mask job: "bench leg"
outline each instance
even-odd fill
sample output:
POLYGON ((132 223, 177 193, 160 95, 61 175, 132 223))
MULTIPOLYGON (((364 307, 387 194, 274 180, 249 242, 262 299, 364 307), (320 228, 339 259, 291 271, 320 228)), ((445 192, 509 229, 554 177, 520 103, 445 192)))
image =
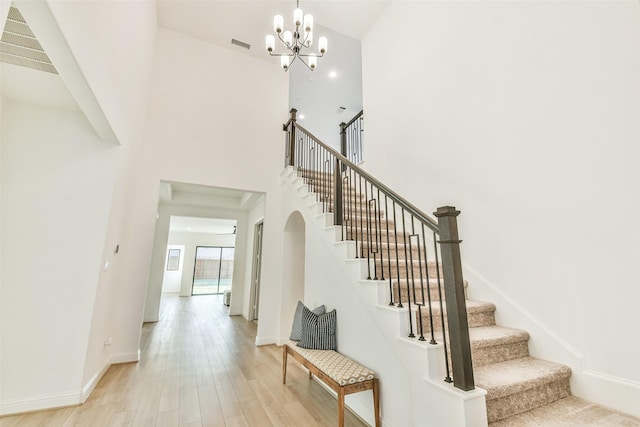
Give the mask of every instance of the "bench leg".
POLYGON ((380 406, 379 397, 378 379, 376 378, 375 377, 373 384, 373 394, 374 406, 375 426, 377 427, 381 427, 380 418, 380 411, 379 404, 380 406))
POLYGON ((286 384, 286 379, 287 361, 287 356, 288 358, 287 349, 287 344, 283 345, 283 384, 286 384))
POLYGON ((345 397, 344 390, 341 386, 338 392, 338 426, 340 427, 344 427, 344 417, 345 401, 345 397))

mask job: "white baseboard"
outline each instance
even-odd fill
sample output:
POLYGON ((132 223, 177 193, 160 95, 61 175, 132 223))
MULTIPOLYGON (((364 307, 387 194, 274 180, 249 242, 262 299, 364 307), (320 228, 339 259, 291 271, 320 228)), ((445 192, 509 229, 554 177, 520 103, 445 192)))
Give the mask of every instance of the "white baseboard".
POLYGON ((258 346, 264 345, 275 344, 279 341, 276 337, 261 337, 257 336, 256 339, 255 344, 258 346))
POLYGON ((123 353, 115 354, 111 357, 109 366, 115 364, 129 363, 136 362, 140 361, 141 354, 139 349, 137 352, 131 353, 123 353))
POLYGON ((39 396, 7 402, 0 403, 0 416, 29 412, 59 407, 74 406, 81 404, 81 392, 68 392, 43 396, 39 396))
POLYGON ((49 395, 32 397, 8 402, 0 403, 0 416, 23 413, 56 408, 79 405, 84 403, 89 397, 111 365, 118 364, 136 362, 140 361, 140 349, 137 352, 116 354, 111 357, 110 361, 85 384, 81 391, 55 394, 49 395))
POLYGON ((83 388, 79 404, 80 403, 84 403, 88 398, 91 394, 103 376, 111 365, 106 363, 101 370, 95 374, 83 388))
POLYGON ((572 375, 571 382, 572 394, 585 399, 637 417, 640 417, 640 387, 640 383, 635 382, 619 378, 606 374, 590 370, 586 370, 581 372, 576 372, 572 375))

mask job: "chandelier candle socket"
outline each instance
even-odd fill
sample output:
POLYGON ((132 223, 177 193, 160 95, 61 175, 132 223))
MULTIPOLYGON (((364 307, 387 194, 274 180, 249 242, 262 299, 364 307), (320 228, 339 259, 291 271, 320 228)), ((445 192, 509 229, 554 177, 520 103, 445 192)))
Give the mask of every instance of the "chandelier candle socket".
POLYGON ((317 59, 323 56, 327 50, 328 41, 326 37, 320 37, 317 44, 319 53, 304 53, 304 49, 309 49, 313 43, 313 32, 314 20, 312 15, 303 13, 302 9, 299 8, 299 0, 298 0, 293 15, 293 23, 296 29, 292 31, 284 29, 284 19, 282 15, 275 15, 273 22, 274 32, 287 50, 283 53, 275 53, 275 36, 270 34, 266 36, 266 49, 271 56, 276 56, 280 57, 280 65, 286 72, 293 62, 298 58, 309 69, 313 71, 317 66, 317 59))

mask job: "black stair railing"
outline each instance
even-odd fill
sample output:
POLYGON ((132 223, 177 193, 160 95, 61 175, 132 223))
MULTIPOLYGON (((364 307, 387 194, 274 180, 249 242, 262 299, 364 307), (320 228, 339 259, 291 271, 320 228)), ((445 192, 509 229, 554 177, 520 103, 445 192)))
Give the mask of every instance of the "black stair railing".
POLYGON ((340 132, 341 154, 355 164, 359 164, 364 160, 363 155, 364 123, 363 111, 359 111, 348 123, 340 123, 340 132))
POLYGON ((286 136, 285 165, 294 167, 322 204, 324 212, 333 212, 334 224, 341 227, 342 239, 355 242, 357 258, 367 259, 368 279, 388 281, 390 305, 407 308, 409 319, 409 337, 435 344, 443 342, 446 374, 444 380, 465 391, 474 389, 474 383, 469 334, 457 223, 458 210, 449 206, 438 208, 435 214, 437 221, 427 215, 337 151, 320 141, 296 122, 296 110, 292 108, 290 120, 283 126, 286 136))

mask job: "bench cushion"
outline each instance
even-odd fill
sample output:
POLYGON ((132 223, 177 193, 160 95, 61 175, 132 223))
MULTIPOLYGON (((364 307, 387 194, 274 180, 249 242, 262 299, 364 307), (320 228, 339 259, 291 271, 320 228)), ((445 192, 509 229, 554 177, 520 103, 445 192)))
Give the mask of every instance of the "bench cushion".
POLYGON ((319 369, 332 379, 342 386, 361 382, 375 378, 375 373, 369 369, 357 363, 345 356, 332 350, 317 350, 298 347, 296 341, 289 341, 287 345, 292 349, 319 369))

